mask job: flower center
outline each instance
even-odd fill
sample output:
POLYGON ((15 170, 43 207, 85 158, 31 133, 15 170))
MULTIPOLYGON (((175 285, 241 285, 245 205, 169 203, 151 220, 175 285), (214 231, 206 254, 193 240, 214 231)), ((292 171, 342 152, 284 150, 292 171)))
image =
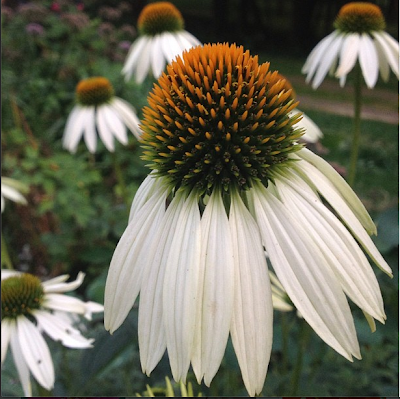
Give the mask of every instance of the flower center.
POLYGON ((341 8, 334 23, 334 27, 339 30, 345 32, 353 32, 362 33, 381 30, 385 29, 386 25, 385 20, 380 9, 377 5, 365 2, 353 2, 345 5, 341 8))
POLYGON ((138 21, 138 29, 141 34, 153 36, 166 31, 171 32, 182 30, 184 26, 184 21, 180 12, 174 5, 168 2, 157 2, 145 6, 139 16, 138 21))
POLYGON ((260 180, 266 185, 274 169, 288 161, 288 154, 301 148, 296 141, 303 133, 293 128, 300 115, 289 117, 287 113, 298 105, 290 98, 291 92, 284 89, 284 80, 279 79, 278 72, 269 72, 269 63, 258 65, 258 57, 253 57, 240 46, 224 44, 209 44, 192 48, 167 66, 167 73, 161 76, 148 97, 149 106, 144 108, 143 137, 144 159, 151 162, 150 167, 169 179, 174 188, 183 187, 211 192, 216 185, 228 190, 233 186, 243 189, 249 189, 252 179, 260 180))
POLYGON ((44 296, 44 291, 40 280, 36 277, 30 274, 25 274, 24 274, 7 278, 1 281, 2 318, 15 318, 21 315, 27 315, 34 309, 39 309, 44 296))
POLYGON ((93 106, 103 104, 108 102, 114 95, 114 91, 112 86, 108 79, 101 77, 93 77, 91 78, 85 79, 79 82, 76 88, 76 94, 78 102, 82 105, 93 106))
POLYGON ((279 73, 278 74, 278 79, 280 79, 285 82, 283 88, 285 89, 283 90, 290 91, 290 96, 288 97, 292 100, 295 100, 296 96, 296 93, 292 85, 286 77, 279 73))

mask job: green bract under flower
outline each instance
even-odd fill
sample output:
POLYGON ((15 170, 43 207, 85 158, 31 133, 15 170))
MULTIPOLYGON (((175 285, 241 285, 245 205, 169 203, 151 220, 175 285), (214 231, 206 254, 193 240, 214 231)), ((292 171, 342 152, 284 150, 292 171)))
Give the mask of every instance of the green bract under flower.
POLYGON ((167 73, 161 76, 149 97, 149 107, 144 107, 143 135, 144 159, 151 162, 150 167, 157 171, 158 175, 167 176, 174 188, 198 189, 203 192, 211 193, 215 187, 248 189, 254 180, 260 181, 266 186, 274 169, 289 162, 289 154, 301 148, 297 142, 303 131, 293 128, 301 114, 289 117, 288 113, 298 105, 290 97, 292 92, 285 89, 285 81, 279 77, 278 73, 269 71, 269 63, 258 65, 258 58, 250 56, 249 51, 244 52, 243 47, 225 44, 210 44, 191 49, 167 66, 167 73))
POLYGON ((385 20, 380 9, 377 5, 365 2, 353 2, 345 5, 341 8, 334 23, 334 27, 339 30, 345 32, 368 33, 368 32, 384 30, 386 26, 385 20))
POLYGON ((156 2, 148 5, 144 7, 138 19, 138 28, 140 33, 146 35, 153 36, 163 32, 173 32, 181 30, 184 28, 184 21, 180 12, 174 5, 168 2, 156 2))
POLYGON ((21 274, 23 275, 13 276, 2 280, 1 285, 2 318, 15 318, 21 315, 25 315, 30 314, 33 309, 39 309, 44 295, 43 287, 40 280, 35 276, 28 274, 21 274))
POLYGON ((94 106, 103 104, 108 102, 114 95, 114 91, 112 86, 108 79, 101 77, 93 77, 80 81, 76 88, 76 93, 78 102, 82 105, 90 106, 94 106))

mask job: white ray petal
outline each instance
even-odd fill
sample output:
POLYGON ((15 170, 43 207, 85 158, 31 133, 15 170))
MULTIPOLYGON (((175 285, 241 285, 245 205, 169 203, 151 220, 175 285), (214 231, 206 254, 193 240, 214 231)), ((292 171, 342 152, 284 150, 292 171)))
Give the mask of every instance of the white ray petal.
POLYGON ((81 335, 80 331, 74 328, 71 324, 60 318, 48 312, 44 311, 37 310, 35 313, 35 317, 38 322, 38 326, 42 328, 52 339, 56 341, 60 341, 65 346, 71 348, 87 348, 92 347, 93 339, 87 339, 81 335))
POLYGON ((385 32, 373 32, 373 36, 374 36, 377 47, 378 52, 381 51, 385 57, 386 63, 390 65, 390 67, 397 77, 399 77, 399 43, 395 42, 393 38, 385 32))
POLYGON ((339 78, 343 76, 348 74, 353 68, 357 60, 358 55, 359 51, 360 41, 360 35, 356 33, 352 34, 349 34, 345 36, 340 52, 340 56, 339 65, 336 71, 335 76, 339 78))
POLYGON ((324 254, 326 262, 338 278, 346 294, 362 309, 383 323, 385 318, 382 298, 378 282, 367 259, 362 252, 354 239, 341 223, 321 202, 316 202, 300 189, 295 187, 290 178, 279 177, 276 182, 281 197, 300 222, 311 238, 324 254))
POLYGON ((317 69, 314 77, 312 83, 312 88, 316 89, 319 87, 328 72, 333 66, 333 64, 336 64, 336 60, 338 56, 344 37, 344 35, 337 35, 334 39, 329 45, 325 52, 321 58, 320 63, 317 69))
POLYGON ((385 51, 379 41, 375 39, 374 43, 377 52, 379 68, 380 74, 384 82, 388 82, 390 75, 390 66, 385 51))
POLYGON ((23 204, 27 204, 27 201, 23 195, 17 190, 12 187, 6 185, 2 183, 1 184, 1 195, 10 200, 14 202, 23 204))
MULTIPOLYGON (((305 129, 305 132, 303 136, 301 136, 301 139, 311 143, 315 143, 323 137, 323 134, 319 127, 304 113, 303 112, 302 119, 296 124, 297 128, 301 128, 305 129)), ((289 117, 291 117, 302 111, 296 108, 289 113, 289 117)))
POLYGON ((140 55, 143 49, 149 40, 148 36, 140 36, 131 46, 128 53, 122 70, 122 74, 125 75, 125 81, 128 81, 137 67, 137 65, 140 59, 140 55))
POLYGON ((77 106, 74 106, 69 115, 65 126, 63 134, 62 143, 64 148, 68 148, 68 145, 71 139, 72 133, 73 132, 72 128, 73 124, 74 126, 75 120, 80 112, 80 106, 76 105, 77 106))
POLYGON ((188 49, 195 46, 201 45, 201 42, 194 36, 189 32, 185 30, 181 31, 179 33, 180 36, 185 38, 190 44, 190 47, 185 49, 188 49))
POLYGON ((204 376, 204 382, 208 386, 220 366, 228 339, 233 310, 234 282, 234 274, 233 253, 229 223, 219 190, 214 190, 202 216, 201 225, 202 232, 201 245, 201 254, 199 279, 198 306, 196 316, 197 321, 192 365, 198 381, 204 376))
POLYGON ((77 276, 76 280, 68 283, 64 283, 69 277, 69 275, 63 275, 46 281, 42 283, 43 288, 45 293, 60 293, 65 292, 72 291, 78 288, 83 282, 85 277, 85 273, 79 272, 77 276))
POLYGON ((192 193, 187 200, 179 199, 183 204, 176 212, 177 216, 173 232, 170 233, 173 236, 167 261, 163 290, 163 315, 167 341, 167 348, 171 366, 172 374, 175 380, 185 382, 187 373, 189 368, 195 330, 195 317, 197 300, 196 295, 197 291, 197 280, 200 264, 201 233, 200 226, 200 213, 197 193, 192 193))
POLYGON ((152 37, 148 37, 146 42, 141 50, 140 57, 136 67, 135 73, 136 77, 136 82, 140 84, 144 81, 150 70, 151 51, 153 44, 153 39, 152 37))
POLYGON ((108 124, 106 116, 104 112, 105 108, 105 105, 101 105, 97 107, 96 112, 96 123, 98 132, 101 139, 103 143, 108 150, 108 151, 113 152, 114 150, 114 140, 112 132, 108 124))
POLYGON ((35 325, 25 317, 22 316, 17 319, 17 336, 21 351, 29 369, 35 378, 45 389, 49 390, 53 388, 55 379, 53 363, 51 357, 47 344, 35 325))
POLYGON ((366 231, 357 216, 349 205, 349 203, 344 200, 341 194, 327 177, 317 169, 307 162, 300 162, 295 165, 296 170, 302 170, 304 178, 312 182, 321 194, 329 203, 333 207, 340 217, 360 243, 368 254, 380 269, 390 276, 392 276, 392 272, 389 266, 383 258, 366 231))
POLYGON ((352 361, 352 355, 357 358, 361 358, 353 320, 346 298, 333 272, 327 268, 321 268, 320 263, 323 262, 323 257, 317 246, 313 245, 300 225, 281 202, 259 183, 252 191, 257 222, 259 226, 264 243, 273 267, 280 281, 294 304, 304 318, 321 338, 341 355, 352 361))
POLYGON ((11 351, 21 384, 23 388, 24 395, 28 397, 32 396, 32 390, 30 378, 30 372, 20 345, 15 321, 13 321, 11 339, 10 343, 11 351))
POLYGON ((84 314, 86 310, 85 303, 81 300, 77 298, 67 295, 52 293, 47 293, 44 298, 43 306, 49 309, 76 313, 80 314, 84 314))
POLYGON ((260 393, 263 387, 268 367, 272 347, 273 319, 272 294, 268 274, 268 269, 258 228, 256 223, 239 196, 234 194, 232 198, 229 219, 231 229, 235 263, 235 292, 234 309, 231 328, 232 340, 241 370, 244 383, 250 396, 260 393))
POLYGON ((362 72, 366 83, 369 88, 373 88, 377 81, 379 73, 378 57, 374 43, 374 42, 368 34, 364 33, 361 35, 359 51, 359 60, 362 72))
POLYGON ((160 218, 164 215, 167 192, 159 188, 143 207, 139 210, 135 220, 129 224, 121 238, 114 252, 110 265, 106 282, 104 304, 104 320, 105 328, 112 333, 122 324, 132 307, 139 292, 142 280, 143 266, 146 262, 147 250, 147 246, 153 237, 149 234, 154 234, 158 227, 160 222, 160 218))
POLYGON ((105 119, 106 117, 107 124, 109 128, 120 143, 124 145, 128 144, 128 138, 125 125, 122 122, 117 110, 114 107, 114 103, 112 100, 110 103, 102 106, 103 108, 101 112, 104 113, 105 119))
POLYGON ((135 136, 138 140, 140 139, 141 131, 139 126, 140 122, 137 116, 134 108, 129 103, 124 100, 119 98, 114 97, 113 104, 114 108, 118 111, 119 115, 125 124, 135 136))
POLYGON ((161 36, 162 44, 162 48, 164 52, 164 54, 167 60, 167 63, 170 63, 176 56, 181 54, 184 49, 181 48, 176 38, 175 39, 175 35, 169 32, 163 32, 161 36))
POLYGON ((12 335, 15 334, 15 321, 11 319, 9 319, 5 317, 1 322, 1 363, 2 365, 5 359, 10 341, 12 335))
POLYGON ((298 156, 299 156, 311 164, 321 172, 334 186, 360 221, 369 234, 376 234, 376 227, 370 216, 359 198, 348 184, 327 161, 305 148, 297 152, 298 156))
POLYGON ((63 146, 72 153, 76 152, 77 147, 80 140, 84 131, 86 112, 87 107, 76 105, 70 115, 64 132, 64 139, 63 146))
POLYGON ((95 126, 95 108, 93 107, 88 107, 86 110, 86 115, 84 121, 84 140, 90 152, 93 153, 96 151, 97 140, 97 136, 95 126))
POLYGON ((153 76, 157 79, 158 79, 160 75, 161 75, 166 63, 163 53, 162 48, 162 42, 161 35, 159 34, 155 36, 154 35, 151 51, 151 63, 153 76))

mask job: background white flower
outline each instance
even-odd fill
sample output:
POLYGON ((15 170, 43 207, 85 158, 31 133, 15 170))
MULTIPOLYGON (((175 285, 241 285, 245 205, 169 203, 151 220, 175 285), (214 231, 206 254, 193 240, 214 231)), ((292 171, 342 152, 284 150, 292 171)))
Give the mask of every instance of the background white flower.
POLYGON ((129 80, 134 73, 137 82, 142 83, 150 71, 154 77, 158 78, 164 70, 166 64, 170 62, 178 55, 194 46, 201 44, 198 39, 184 29, 184 21, 180 12, 174 5, 168 2, 156 2, 146 5, 143 9, 138 19, 138 28, 140 35, 138 39, 132 44, 122 70, 125 80, 129 80))
POLYGON ((344 86, 348 74, 358 62, 368 88, 373 88, 378 80, 379 71, 384 82, 388 81, 391 69, 395 75, 399 78, 399 43, 385 31, 385 20, 379 7, 373 3, 356 2, 344 5, 340 10, 335 23, 335 30, 317 44, 308 57, 301 71, 307 75, 306 82, 312 81, 312 86, 315 90, 322 82, 328 72, 340 79, 340 85, 344 86))
POLYGON ((22 193, 27 193, 29 189, 26 185, 20 182, 10 178, 6 177, 1 177, 1 212, 5 211, 4 210, 5 204, 5 199, 8 199, 14 202, 26 205, 28 203, 22 193))
POLYGON ((129 103, 122 99, 114 96, 114 91, 110 82, 105 77, 93 77, 81 81, 77 86, 76 91, 78 104, 75 105, 68 118, 64 132, 63 141, 63 146, 71 152, 76 152, 79 142, 83 136, 86 145, 91 153, 96 152, 97 142, 97 133, 107 149, 111 152, 115 150, 114 139, 115 138, 124 145, 128 145, 127 127, 139 140, 140 136, 139 121, 134 108, 129 103))
POLYGON ((75 281, 67 283, 68 275, 64 275, 42 282, 36 277, 30 274, 7 270, 1 270, 2 300, 1 345, 1 363, 5 360, 9 345, 18 372, 25 396, 32 396, 30 377, 30 372, 40 385, 49 390, 53 389, 55 378, 54 367, 49 349, 42 335, 43 331, 55 341, 59 341, 68 348, 90 348, 94 340, 85 338, 74 325, 74 319, 70 316, 78 314, 90 319, 92 313, 103 312, 103 306, 93 302, 86 302, 63 293, 75 290, 83 283, 84 273, 80 272, 75 281))

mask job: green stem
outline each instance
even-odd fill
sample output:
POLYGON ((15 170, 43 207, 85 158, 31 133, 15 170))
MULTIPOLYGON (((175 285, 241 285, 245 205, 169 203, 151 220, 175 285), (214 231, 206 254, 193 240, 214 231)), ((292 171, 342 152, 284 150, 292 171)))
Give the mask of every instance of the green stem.
POLYGON ((303 359, 308 340, 308 330, 305 321, 301 321, 299 324, 299 330, 298 349, 296 361, 292 376, 291 383, 291 391, 289 396, 297 396, 298 394, 299 383, 301 376, 303 364, 303 359))
POLYGON ((130 198, 125 181, 123 177, 121 166, 115 153, 111 153, 113 162, 113 165, 114 171, 118 184, 120 188, 122 197, 126 205, 128 210, 130 209, 131 202, 130 198))
POLYGON ((5 241, 4 236, 5 235, 1 234, 1 266, 5 265, 6 268, 12 270, 14 269, 12 263, 11 258, 10 258, 6 242, 5 241))
POLYGON ((348 182, 350 186, 354 186, 358 156, 360 138, 361 128, 361 113, 362 91, 362 75, 360 66, 357 62, 355 69, 354 92, 354 109, 353 132, 353 138, 350 159, 350 163, 348 173, 348 182))

